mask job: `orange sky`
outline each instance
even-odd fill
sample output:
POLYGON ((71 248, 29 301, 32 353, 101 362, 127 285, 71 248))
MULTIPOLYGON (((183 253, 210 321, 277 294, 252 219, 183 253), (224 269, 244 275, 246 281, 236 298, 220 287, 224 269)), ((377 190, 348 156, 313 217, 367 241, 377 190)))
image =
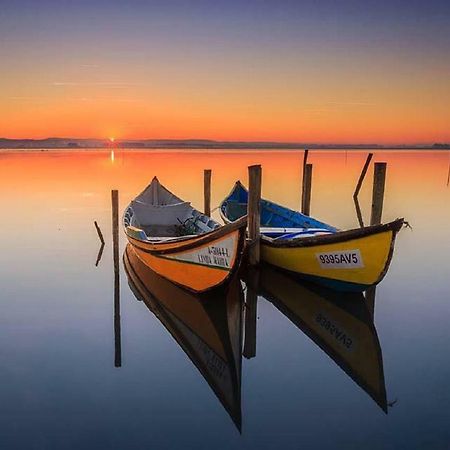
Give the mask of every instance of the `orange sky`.
MULTIPOLYGON (((450 61, 450 33, 440 26, 439 15, 431 17, 419 27, 415 26, 428 10, 401 10, 388 6, 373 8, 334 8, 332 1, 319 6, 288 3, 283 9, 269 4, 257 11, 248 3, 231 2, 215 8, 183 9, 182 2, 134 7, 115 6, 105 10, 102 2, 93 1, 91 7, 75 4, 66 8, 48 0, 37 5, 15 2, 3 10, 4 23, 0 31, 2 69, 0 73, 0 137, 20 138, 71 137, 108 138, 199 138, 225 140, 260 140, 333 143, 429 143, 450 141, 450 61)), ((436 8, 446 8, 445 3, 437 2, 436 8)))

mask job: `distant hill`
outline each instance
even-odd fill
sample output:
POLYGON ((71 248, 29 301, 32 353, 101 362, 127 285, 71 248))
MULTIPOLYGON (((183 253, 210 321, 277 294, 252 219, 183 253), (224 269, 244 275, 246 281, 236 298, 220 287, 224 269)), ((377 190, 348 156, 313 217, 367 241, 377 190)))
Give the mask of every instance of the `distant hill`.
POLYGON ((446 144, 436 143, 432 145, 408 145, 384 146, 377 144, 359 144, 355 143, 343 144, 328 144, 300 142, 242 141, 221 141, 201 139, 188 139, 184 140, 172 139, 116 140, 113 145, 109 140, 103 139, 88 139, 51 137, 44 139, 16 139, 0 138, 0 149, 67 149, 90 148, 105 148, 109 147, 120 148, 141 148, 156 149, 160 148, 185 149, 303 149, 307 148, 312 149, 375 149, 392 148, 405 149, 409 148, 428 149, 450 149, 450 144, 446 144))
POLYGON ((432 148, 437 149, 450 149, 450 143, 437 143, 433 144, 432 148))

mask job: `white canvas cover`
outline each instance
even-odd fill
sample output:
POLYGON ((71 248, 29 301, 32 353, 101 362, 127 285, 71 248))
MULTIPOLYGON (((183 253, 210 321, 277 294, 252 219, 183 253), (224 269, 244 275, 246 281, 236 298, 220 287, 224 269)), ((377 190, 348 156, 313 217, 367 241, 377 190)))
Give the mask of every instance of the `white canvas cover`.
POLYGON ((179 221, 183 222, 187 217, 191 215, 191 209, 190 202, 185 202, 168 205, 158 205, 148 204, 134 199, 131 203, 136 220, 141 226, 158 225, 170 225, 179 224, 179 221))
POLYGON ((147 227, 153 225, 163 226, 179 224, 191 215, 192 209, 190 202, 184 201, 173 194, 160 184, 158 179, 154 177, 150 185, 145 188, 143 192, 136 197, 131 203, 134 215, 134 222, 143 227, 147 227))

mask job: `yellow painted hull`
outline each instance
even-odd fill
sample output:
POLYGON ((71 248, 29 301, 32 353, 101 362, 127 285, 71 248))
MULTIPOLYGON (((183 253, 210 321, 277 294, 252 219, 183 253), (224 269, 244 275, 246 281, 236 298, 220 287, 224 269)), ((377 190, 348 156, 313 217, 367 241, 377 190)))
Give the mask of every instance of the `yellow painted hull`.
POLYGON ((298 245, 294 242, 276 244, 271 240, 263 237, 261 241, 261 256, 264 261, 270 264, 317 281, 321 281, 331 287, 339 289, 361 291, 380 282, 388 268, 392 255, 395 237, 401 223, 397 221, 390 224, 373 227, 373 232, 358 232, 359 230, 338 233, 330 238, 326 236, 318 236, 312 243, 307 240, 298 241, 298 245), (343 239, 338 239, 341 234, 343 239))

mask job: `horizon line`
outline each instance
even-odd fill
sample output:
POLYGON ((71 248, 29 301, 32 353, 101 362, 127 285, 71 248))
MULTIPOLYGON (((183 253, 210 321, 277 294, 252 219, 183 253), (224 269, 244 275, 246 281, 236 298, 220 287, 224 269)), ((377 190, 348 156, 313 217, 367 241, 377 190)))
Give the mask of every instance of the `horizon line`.
POLYGON ((275 145, 302 146, 304 147, 313 146, 348 146, 385 147, 426 146, 441 145, 446 146, 450 146, 450 141, 441 141, 437 140, 425 142, 378 143, 378 142, 334 142, 330 141, 326 142, 291 141, 263 140, 227 140, 204 138, 130 138, 115 138, 111 140, 113 138, 85 137, 68 137, 50 136, 43 138, 34 138, 32 137, 20 138, 0 137, 0 141, 13 141, 17 142, 24 141, 32 141, 36 142, 52 140, 71 141, 99 141, 113 145, 134 142, 138 143, 145 142, 201 142, 217 144, 262 145, 260 144, 275 145))

